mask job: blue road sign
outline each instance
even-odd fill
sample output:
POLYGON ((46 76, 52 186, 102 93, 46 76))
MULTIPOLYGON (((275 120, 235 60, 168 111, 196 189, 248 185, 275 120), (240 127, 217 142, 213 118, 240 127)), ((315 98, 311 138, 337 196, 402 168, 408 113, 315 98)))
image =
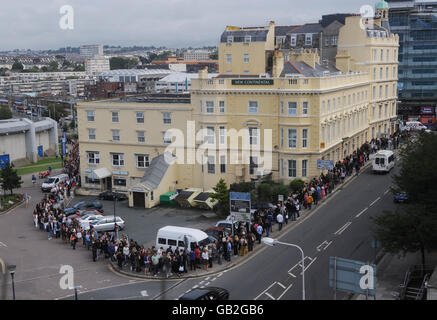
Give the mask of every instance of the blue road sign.
POLYGON ((6 155, 0 155, 0 168, 2 168, 6 167, 7 164, 10 163, 10 158, 9 154, 4 154, 6 155))
POLYGON ((375 288, 376 278, 376 265, 353 260, 346 259, 335 257, 330 257, 329 264, 329 283, 330 287, 338 291, 342 291, 349 292, 371 296, 375 296, 376 292, 375 288))
POLYGON ((38 149, 38 155, 39 157, 43 157, 44 156, 43 151, 43 146, 38 146, 37 151, 38 149))
POLYGON ((318 169, 331 170, 334 168, 334 161, 328 160, 317 160, 317 165, 318 169))

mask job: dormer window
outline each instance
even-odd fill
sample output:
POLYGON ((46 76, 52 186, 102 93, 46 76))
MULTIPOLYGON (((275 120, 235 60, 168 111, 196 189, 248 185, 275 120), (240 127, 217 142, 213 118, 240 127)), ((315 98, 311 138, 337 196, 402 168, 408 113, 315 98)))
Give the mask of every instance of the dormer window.
POLYGON ((305 34, 305 45, 312 45, 312 34, 305 34))
POLYGON ((291 35, 290 38, 290 45, 292 46, 296 46, 297 39, 296 35, 291 35))
POLYGON ((248 43, 251 42, 251 36, 250 35, 246 35, 244 38, 244 43, 248 43))
POLYGON ((232 36, 227 36, 227 42, 228 44, 233 43, 234 39, 234 37, 232 36))

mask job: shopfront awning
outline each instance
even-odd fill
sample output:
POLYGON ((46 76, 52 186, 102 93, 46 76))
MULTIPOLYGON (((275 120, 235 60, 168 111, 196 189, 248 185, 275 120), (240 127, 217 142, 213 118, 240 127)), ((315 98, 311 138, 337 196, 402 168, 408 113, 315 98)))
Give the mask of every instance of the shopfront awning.
POLYGON ((105 167, 103 168, 95 169, 90 175, 89 177, 91 178, 98 179, 103 179, 112 176, 112 174, 110 170, 105 167))

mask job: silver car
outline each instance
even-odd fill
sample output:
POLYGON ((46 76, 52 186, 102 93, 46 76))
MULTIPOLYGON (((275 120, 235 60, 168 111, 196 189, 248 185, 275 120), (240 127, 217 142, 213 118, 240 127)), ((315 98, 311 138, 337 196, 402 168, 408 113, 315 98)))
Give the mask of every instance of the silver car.
MULTIPOLYGON (((107 231, 113 231, 115 226, 114 225, 114 217, 108 216, 103 216, 102 218, 97 220, 92 223, 89 224, 92 225, 96 231, 100 232, 107 231)), ((115 219, 116 219, 116 223, 119 227, 119 230, 122 230, 125 226, 125 221, 121 219, 118 215, 115 219)))

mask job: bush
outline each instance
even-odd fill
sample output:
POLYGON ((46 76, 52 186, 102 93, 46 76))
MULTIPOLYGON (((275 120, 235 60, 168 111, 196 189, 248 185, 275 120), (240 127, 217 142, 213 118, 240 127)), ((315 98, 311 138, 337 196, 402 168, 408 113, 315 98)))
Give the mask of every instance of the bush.
POLYGON ((290 185, 290 189, 294 192, 297 192, 302 190, 305 184, 303 180, 299 179, 295 179, 291 181, 289 187, 290 185))
POLYGON ((290 192, 290 189, 285 185, 281 184, 277 184, 273 186, 272 191, 272 203, 276 203, 278 200, 278 195, 282 195, 284 196, 284 200, 286 199, 290 192))
POLYGON ((254 190, 255 188, 255 184, 252 182, 243 182, 239 183, 234 183, 230 185, 230 189, 229 190, 233 192, 241 192, 248 193, 254 190))
POLYGON ((266 183, 263 183, 258 186, 258 200, 262 202, 270 202, 272 198, 273 192, 272 186, 271 185, 266 183))

